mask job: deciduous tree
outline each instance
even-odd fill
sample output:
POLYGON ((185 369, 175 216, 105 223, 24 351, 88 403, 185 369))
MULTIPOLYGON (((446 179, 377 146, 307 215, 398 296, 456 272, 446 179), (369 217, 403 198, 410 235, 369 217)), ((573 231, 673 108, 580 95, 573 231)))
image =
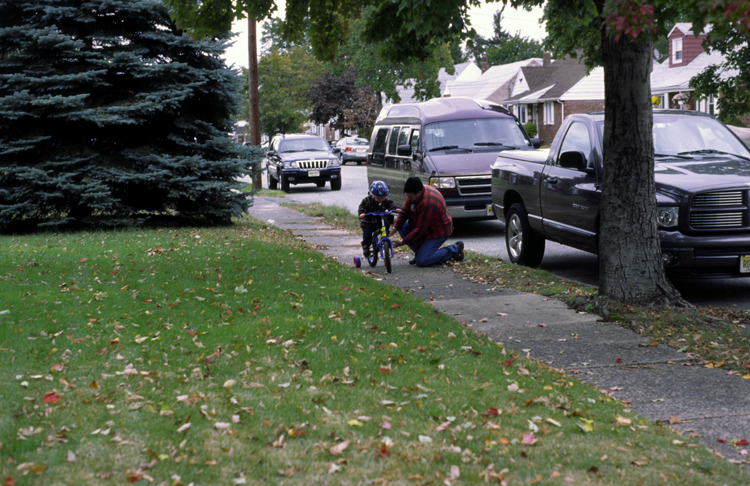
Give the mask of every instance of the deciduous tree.
POLYGON ((357 86, 358 77, 355 69, 351 66, 339 77, 328 71, 309 92, 308 97, 313 106, 310 118, 314 122, 322 124, 330 124, 333 128, 345 130, 355 130, 363 136, 368 136, 371 130, 377 115, 377 101, 375 95, 370 91, 369 86, 357 86))
POLYGON ((475 62, 479 65, 482 55, 486 53, 489 66, 501 65, 536 57, 542 57, 543 51, 541 42, 523 36, 519 30, 513 36, 501 26, 505 6, 493 15, 494 36, 486 39, 478 35, 474 39, 469 51, 473 55, 475 62))

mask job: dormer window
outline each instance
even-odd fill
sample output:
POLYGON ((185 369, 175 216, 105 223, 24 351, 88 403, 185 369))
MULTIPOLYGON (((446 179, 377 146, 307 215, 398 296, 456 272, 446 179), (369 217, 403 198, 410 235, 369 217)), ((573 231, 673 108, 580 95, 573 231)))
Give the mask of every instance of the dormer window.
POLYGON ((682 63, 683 45, 682 38, 675 38, 672 42, 672 63, 674 64, 678 63, 682 63))

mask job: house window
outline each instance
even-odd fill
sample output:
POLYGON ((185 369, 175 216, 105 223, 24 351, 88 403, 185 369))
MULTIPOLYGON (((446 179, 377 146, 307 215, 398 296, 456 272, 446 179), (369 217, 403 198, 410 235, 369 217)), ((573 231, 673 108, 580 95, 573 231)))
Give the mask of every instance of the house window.
POLYGON ((545 102, 544 105, 543 121, 545 125, 554 125, 554 102, 545 102))
POLYGON ((519 120, 521 124, 526 124, 527 122, 527 106, 522 104, 517 106, 518 113, 517 114, 519 120))
POLYGON ((715 115, 715 99, 713 95, 709 95, 708 99, 706 101, 706 112, 711 115, 715 115))
POLYGON ((672 64, 678 63, 682 63, 683 45, 682 38, 677 38, 672 41, 672 64))

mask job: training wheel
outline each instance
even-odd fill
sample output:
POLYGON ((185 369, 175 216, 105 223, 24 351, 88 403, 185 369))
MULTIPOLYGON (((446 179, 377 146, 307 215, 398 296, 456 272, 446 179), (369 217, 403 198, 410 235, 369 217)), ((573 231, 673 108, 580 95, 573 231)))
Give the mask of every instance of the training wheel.
POLYGON ((354 256, 354 265, 356 268, 360 268, 361 266, 361 258, 358 256, 354 256))

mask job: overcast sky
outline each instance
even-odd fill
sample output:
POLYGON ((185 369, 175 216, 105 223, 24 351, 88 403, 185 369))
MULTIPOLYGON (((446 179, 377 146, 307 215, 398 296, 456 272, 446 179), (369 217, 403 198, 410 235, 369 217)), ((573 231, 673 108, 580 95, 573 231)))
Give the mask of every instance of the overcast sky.
MULTIPOLYGON (((522 36, 537 40, 543 39, 546 35, 545 28, 538 23, 542 15, 542 8, 536 8, 531 12, 512 9, 508 6, 504 12, 503 27, 507 32, 514 34, 519 30, 522 36)), ((486 38, 493 36, 493 14, 502 8, 502 4, 496 3, 484 4, 480 7, 469 9, 470 22, 478 34, 486 38)), ((248 54, 247 45, 247 19, 234 24, 233 30, 241 35, 236 37, 234 45, 226 51, 225 58, 229 65, 234 64, 238 67, 247 67, 248 54)), ((275 16, 283 16, 284 2, 279 2, 280 9, 275 16)), ((263 35, 260 31, 260 24, 258 24, 258 43, 263 35)), ((258 52, 262 46, 258 44, 258 52)))

